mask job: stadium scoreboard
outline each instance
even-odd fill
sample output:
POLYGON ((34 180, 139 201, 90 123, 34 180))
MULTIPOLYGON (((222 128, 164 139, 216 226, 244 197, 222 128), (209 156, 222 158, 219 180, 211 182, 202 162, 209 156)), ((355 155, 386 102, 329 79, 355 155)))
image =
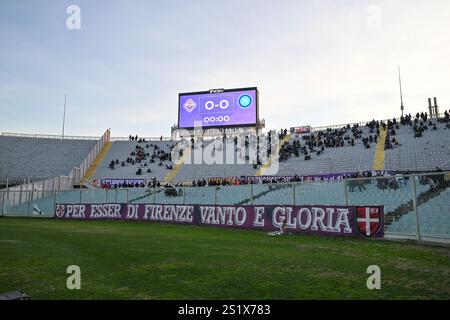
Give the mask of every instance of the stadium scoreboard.
POLYGON ((256 87, 248 88, 224 89, 212 89, 207 91, 183 93, 179 93, 178 114, 178 128, 183 129, 190 129, 201 126, 205 128, 233 127, 256 126, 258 117, 258 91, 256 87))

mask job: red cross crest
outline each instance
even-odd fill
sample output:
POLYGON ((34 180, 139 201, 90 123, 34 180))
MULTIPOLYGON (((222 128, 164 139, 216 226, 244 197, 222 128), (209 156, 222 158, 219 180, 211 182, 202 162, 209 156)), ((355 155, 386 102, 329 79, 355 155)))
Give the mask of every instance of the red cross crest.
POLYGON ((371 237, 375 235, 380 231, 382 224, 382 212, 381 207, 356 207, 356 225, 359 232, 363 235, 367 237, 371 237))

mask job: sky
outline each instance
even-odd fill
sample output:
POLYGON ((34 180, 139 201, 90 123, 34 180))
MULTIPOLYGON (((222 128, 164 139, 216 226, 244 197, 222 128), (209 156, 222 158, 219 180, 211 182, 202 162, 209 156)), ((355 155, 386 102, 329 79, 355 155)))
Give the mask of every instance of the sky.
POLYGON ((266 121, 266 129, 276 129, 302 125, 321 126, 390 118, 400 116, 398 64, 401 68, 405 113, 427 112, 427 98, 436 96, 441 110, 450 109, 450 1, 389 0, 385 1, 347 0, 274 1, 238 0, 225 1, 211 0, 157 1, 139 0, 72 0, 1 0, 0 5, 0 132, 60 134, 62 129, 64 94, 68 94, 65 129, 65 135, 99 136, 110 127, 113 136, 127 136, 131 133, 143 136, 169 136, 171 127, 177 122, 178 93, 223 88, 258 87, 260 115, 266 121), (75 17, 66 8, 74 4, 80 8, 80 29, 69 29, 66 23, 75 17))

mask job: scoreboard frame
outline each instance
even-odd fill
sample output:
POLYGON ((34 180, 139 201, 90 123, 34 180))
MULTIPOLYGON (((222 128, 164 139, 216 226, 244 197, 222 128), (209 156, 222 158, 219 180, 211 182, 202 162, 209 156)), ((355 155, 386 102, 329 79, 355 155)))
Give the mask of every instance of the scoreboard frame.
POLYGON ((208 94, 225 93, 229 92, 246 91, 254 90, 256 94, 255 93, 256 99, 255 103, 256 111, 256 118, 254 123, 246 124, 224 125, 211 125, 203 128, 205 129, 216 128, 225 128, 248 127, 257 127, 259 119, 259 92, 257 87, 243 87, 245 88, 221 89, 212 89, 205 91, 187 92, 178 94, 178 107, 177 105, 178 120, 177 125, 179 130, 180 129, 192 130, 196 127, 186 127, 180 128, 180 104, 181 96, 208 94))

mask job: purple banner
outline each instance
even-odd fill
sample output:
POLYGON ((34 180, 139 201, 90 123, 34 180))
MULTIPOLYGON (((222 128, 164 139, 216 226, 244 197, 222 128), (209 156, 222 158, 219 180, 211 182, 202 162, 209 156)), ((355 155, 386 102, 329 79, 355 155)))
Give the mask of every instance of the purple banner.
POLYGON ((179 115, 178 128, 193 128, 197 126, 208 127, 236 126, 245 125, 255 125, 257 116, 257 88, 248 88, 246 89, 236 89, 205 92, 183 93, 179 95, 179 115))
POLYGON ((147 185, 148 180, 144 179, 94 179, 93 182, 93 186, 96 187, 109 188, 114 186, 115 185, 140 185, 142 184, 147 185))
POLYGON ((116 220, 162 222, 195 225, 206 225, 229 228, 258 229, 269 231, 275 231, 280 229, 285 221, 287 232, 337 236, 348 236, 383 237, 384 233, 384 219, 383 208, 378 206, 276 206, 272 205, 250 206, 181 205, 162 204, 56 204, 55 209, 55 218, 60 219, 85 220, 116 220))
MULTIPOLYGON (((312 175, 298 176, 297 178, 299 182, 308 181, 326 181, 341 180, 349 178, 356 176, 360 172, 349 172, 345 173, 322 174, 312 175)), ((240 178, 250 183, 253 182, 273 182, 271 181, 280 182, 295 182, 295 176, 245 176, 240 178)), ((396 172, 388 170, 371 170, 369 171, 362 171, 363 177, 367 177, 371 176, 374 177, 379 175, 386 176, 395 176, 396 172)))

